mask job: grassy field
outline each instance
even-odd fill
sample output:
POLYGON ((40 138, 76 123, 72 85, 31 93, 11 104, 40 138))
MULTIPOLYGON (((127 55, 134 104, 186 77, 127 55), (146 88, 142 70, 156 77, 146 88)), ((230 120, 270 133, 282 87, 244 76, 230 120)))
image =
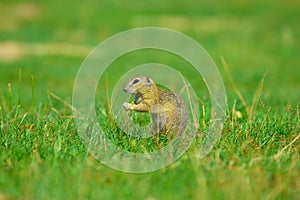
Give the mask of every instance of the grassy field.
MULTIPOLYGON (((144 2, 135 0, 129 2, 113 0, 76 2, 69 0, 59 1, 13 1, 5 0, 0 3, 1 16, 0 21, 0 199, 181 199, 300 199, 300 113, 299 109, 300 89, 300 65, 299 54, 300 50, 299 1, 294 0, 286 1, 229 1, 225 2, 209 1, 198 2, 191 0, 184 1, 174 0, 144 2), (202 159, 197 158, 198 143, 196 139, 187 152, 178 160, 166 168, 148 174, 133 174, 120 172, 107 167, 91 156, 78 137, 70 108, 73 84, 77 71, 87 54, 100 42, 114 34, 134 27, 155 26, 170 28, 186 34, 198 41, 208 52, 216 63, 223 77, 228 99, 228 115, 221 138, 209 155, 202 159)), ((108 71, 104 81, 108 96, 119 77, 131 67, 139 64, 153 62, 163 63, 183 70, 204 104, 205 109, 209 114, 210 100, 204 84, 182 60, 166 53, 145 50, 124 56, 114 62, 108 71)), ((107 133, 115 134, 111 122, 106 116, 108 107, 106 94, 99 94, 99 109, 104 111, 100 117, 107 125, 107 133)), ((134 143, 125 138, 121 145, 127 150, 139 151, 141 141, 134 143)), ((199 125, 203 132, 209 124, 209 115, 201 114, 199 125)))

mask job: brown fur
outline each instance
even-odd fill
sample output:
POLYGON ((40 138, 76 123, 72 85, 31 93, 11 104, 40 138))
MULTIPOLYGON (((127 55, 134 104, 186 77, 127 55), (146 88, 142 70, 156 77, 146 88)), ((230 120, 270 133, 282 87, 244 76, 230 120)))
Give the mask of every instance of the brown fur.
POLYGON ((155 133, 161 133, 165 134, 171 131, 175 131, 179 133, 183 132, 186 126, 188 117, 187 110, 186 106, 182 98, 176 94, 172 92, 163 90, 157 87, 153 80, 148 77, 144 76, 139 76, 131 79, 124 87, 124 91, 130 94, 134 94, 134 102, 132 103, 124 102, 123 106, 125 110, 129 111, 133 110, 139 112, 149 112, 151 116, 152 120, 152 131, 155 133))

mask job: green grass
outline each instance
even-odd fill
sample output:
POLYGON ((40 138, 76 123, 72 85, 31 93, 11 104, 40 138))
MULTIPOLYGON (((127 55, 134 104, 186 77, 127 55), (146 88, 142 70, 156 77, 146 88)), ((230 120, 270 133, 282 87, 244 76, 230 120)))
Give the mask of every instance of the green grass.
MULTIPOLYGON (((228 1, 224 3, 213 1, 160 1, 154 0, 149 3, 138 1, 124 2, 115 0, 99 2, 95 1, 77 2, 66 0, 60 3, 55 1, 33 1, 29 2, 4 0, 0 4, 0 11, 7 17, 0 22, 0 199, 300 199, 300 173, 300 120, 299 101, 300 97, 299 66, 300 39, 299 14, 300 4, 296 1, 228 1), (197 157, 199 144, 203 135, 195 139, 188 151, 178 160, 166 168, 151 173, 141 174, 132 174, 116 171, 100 163, 88 152, 77 134, 70 108, 73 84, 77 71, 88 52, 101 41, 116 33, 139 26, 162 26, 180 31, 192 37, 204 46, 218 66, 223 77, 228 99, 228 113, 221 139, 210 153, 203 160, 197 157), (14 49, 12 43, 22 50, 20 54, 14 49), (71 49, 63 50, 68 45, 72 45, 71 49)), ((132 138, 118 130, 109 117, 108 100, 114 85, 123 74, 132 67, 143 63, 156 62, 166 64, 182 71, 196 91, 204 105, 199 104, 201 113, 199 123, 201 132, 205 131, 209 124, 210 99, 204 84, 195 73, 189 64, 177 57, 168 53, 147 50, 123 56, 114 62, 106 72, 98 87, 97 107, 100 111, 98 117, 106 128, 106 134, 117 144, 124 149, 135 152, 151 151, 157 148, 154 141, 132 138)))

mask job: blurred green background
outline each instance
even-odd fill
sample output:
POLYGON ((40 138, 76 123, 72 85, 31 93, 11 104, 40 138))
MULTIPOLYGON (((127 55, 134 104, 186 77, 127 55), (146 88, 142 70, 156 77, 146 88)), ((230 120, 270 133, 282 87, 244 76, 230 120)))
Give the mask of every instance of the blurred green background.
MULTIPOLYGON (((229 96, 235 96, 224 72, 220 57, 224 56, 236 84, 249 101, 252 97, 263 74, 267 72, 265 83, 264 96, 269 102, 283 104, 289 102, 294 104, 299 100, 300 76, 298 52, 299 52, 299 5, 298 1, 283 2, 279 1, 229 1, 225 2, 205 1, 150 1, 146 3, 138 1, 126 2, 112 0, 108 1, 63 1, 59 2, 53 1, 3 1, 0 5, 1 13, 0 41, 1 90, 6 91, 8 81, 15 87, 19 68, 24 68, 23 99, 29 91, 26 88, 29 75, 34 75, 36 88, 38 96, 36 101, 39 102, 47 89, 65 97, 71 96, 72 86, 77 70, 89 51, 102 41, 119 32, 138 27, 153 26, 169 28, 185 33, 199 42, 208 52, 219 67, 224 79, 229 96)), ((145 56, 145 55, 128 58, 126 64, 131 67, 138 58, 142 63, 150 60, 159 60, 156 55, 145 56)), ((166 58, 167 64, 171 65, 175 63, 166 58)))
MULTIPOLYGON (((289 108, 295 109, 300 100, 300 2, 296 0, 282 1, 277 0, 253 1, 248 0, 236 1, 217 1, 175 0, 127 1, 113 0, 91 1, 51 0, 47 1, 37 0, 33 1, 1 0, 0 5, 0 106, 7 114, 17 104, 20 97, 23 110, 27 111, 32 103, 36 110, 42 103, 48 105, 50 91, 57 95, 62 99, 71 102, 73 84, 77 71, 84 59, 92 49, 102 41, 113 35, 133 28, 150 26, 174 29, 192 37, 204 47, 218 66, 224 80, 230 110, 236 99, 237 108, 244 113, 244 108, 226 72, 221 57, 225 58, 231 76, 248 103, 250 104, 266 72, 260 104, 262 108, 258 123, 264 120, 265 107, 272 108, 276 116, 284 116, 289 108), (19 69, 22 69, 22 80, 19 84, 19 69)), ((249 199, 253 197, 272 198, 297 197, 297 191, 293 190, 299 186, 299 182, 293 179, 295 173, 300 171, 299 162, 295 164, 292 173, 290 168, 293 159, 281 168, 281 162, 268 165, 266 160, 260 165, 249 164, 251 155, 266 156, 265 152, 252 149, 241 154, 233 144, 221 143, 224 152, 215 150, 203 161, 186 157, 166 169, 151 174, 141 175, 132 175, 114 171, 101 165, 87 155, 85 151, 78 153, 78 146, 74 148, 75 161, 50 162, 46 156, 40 159, 29 153, 25 160, 13 151, 5 150, 4 128, 2 129, 0 187, 0 198, 44 198, 49 199, 62 198, 111 198, 128 199, 132 197, 142 199, 192 198, 197 199, 204 197, 213 199, 217 198, 233 199, 237 196, 244 197, 249 194, 249 199), (262 183, 262 189, 255 187, 262 183), (290 181, 287 185, 283 180, 290 181)), ((125 56, 113 64, 109 76, 108 89, 111 90, 116 80, 115 75, 138 64, 153 62, 159 62, 187 70, 187 74, 192 73, 181 60, 171 55, 153 51, 144 51, 125 56)), ((199 81, 199 77, 191 76, 190 80, 195 87, 205 90, 203 83, 199 81)), ((293 115, 294 122, 290 126, 294 133, 298 133, 298 119, 293 115)), ((60 101, 52 104, 55 110, 64 106, 60 101)), ((274 152, 288 143, 287 140, 282 146, 270 147, 270 151, 274 152)), ((281 123, 274 120, 274 127, 271 132, 280 132, 276 124, 281 123)), ((13 114, 4 115, 9 118, 7 123, 14 123, 13 114)), ((60 113, 52 120, 62 120, 65 113, 60 113)), ((202 100, 209 104, 209 98, 205 92, 202 100)), ((250 129, 247 125, 238 127, 246 132, 250 129)), ((247 140, 241 140, 243 145, 247 144, 247 140)), ((265 146, 260 141, 257 146, 265 146)), ((234 139, 228 137, 229 142, 234 139)), ((290 133, 288 128, 285 133, 290 133)))

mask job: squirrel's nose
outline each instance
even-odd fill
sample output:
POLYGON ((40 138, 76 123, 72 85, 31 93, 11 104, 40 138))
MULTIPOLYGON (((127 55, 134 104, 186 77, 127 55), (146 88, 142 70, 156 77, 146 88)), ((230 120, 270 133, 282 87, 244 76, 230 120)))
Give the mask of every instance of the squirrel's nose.
POLYGON ((128 87, 125 86, 123 89, 123 91, 129 94, 131 94, 135 93, 135 89, 128 87))

